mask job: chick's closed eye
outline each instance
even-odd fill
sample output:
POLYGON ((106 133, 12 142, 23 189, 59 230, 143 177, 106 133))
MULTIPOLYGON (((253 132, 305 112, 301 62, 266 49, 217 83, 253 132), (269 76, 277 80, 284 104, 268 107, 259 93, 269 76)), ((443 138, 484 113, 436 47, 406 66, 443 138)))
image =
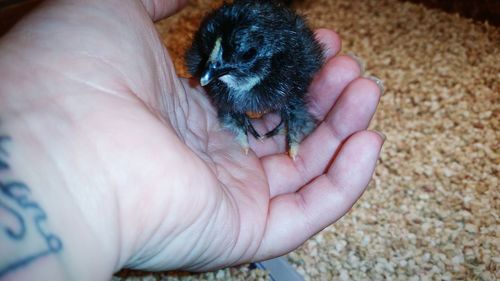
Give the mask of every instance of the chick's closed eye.
POLYGON ((253 48, 253 47, 243 52, 241 56, 242 61, 247 62, 251 61, 252 60, 256 57, 257 52, 256 48, 253 48))
POLYGON ((296 157, 299 142, 315 128, 315 120, 307 110, 307 90, 314 74, 318 71, 323 63, 323 55, 321 47, 303 18, 288 8, 271 1, 259 1, 237 0, 231 4, 226 4, 208 14, 195 34, 192 45, 186 54, 186 62, 189 72, 200 81, 217 110, 221 124, 235 134, 237 141, 248 152, 248 132, 257 138, 271 137, 285 129, 291 157, 296 157), (261 135, 253 128, 250 118, 268 112, 275 112, 281 116, 281 123, 274 129, 261 135))

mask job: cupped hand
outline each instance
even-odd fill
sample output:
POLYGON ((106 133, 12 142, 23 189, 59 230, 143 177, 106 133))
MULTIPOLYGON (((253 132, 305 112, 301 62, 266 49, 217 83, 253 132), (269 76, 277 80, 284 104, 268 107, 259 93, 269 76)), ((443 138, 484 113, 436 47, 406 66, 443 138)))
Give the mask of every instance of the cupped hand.
MULTIPOLYGON (((285 142, 282 135, 262 142, 251 139, 251 152, 246 156, 230 133, 220 128, 215 111, 200 86, 176 75, 168 53, 162 44, 151 20, 171 14, 183 4, 179 1, 127 1, 47 1, 3 39, 4 61, 17 64, 7 75, 12 79, 29 79, 34 86, 23 85, 14 89, 24 94, 4 98, 26 127, 5 126, 14 135, 28 135, 42 155, 30 160, 33 165, 43 165, 43 173, 31 182, 49 182, 59 186, 60 193, 77 211, 60 217, 62 222, 78 217, 89 238, 103 249, 114 271, 124 267, 152 270, 183 269, 201 271, 274 257, 291 251, 313 235, 340 218, 352 207, 369 183, 383 142, 381 134, 366 130, 378 104, 381 90, 373 81, 360 77, 360 67, 351 57, 335 55, 340 51, 340 39, 333 31, 317 30, 317 38, 325 45, 327 61, 310 86, 310 109, 319 121, 317 129, 302 142, 297 159, 292 161, 285 152, 285 142), (58 178, 51 182, 47 177, 58 178)), ((271 115, 256 124, 257 131, 274 127, 276 120, 271 115)), ((53 199, 44 199, 50 214, 61 211, 53 199)), ((63 236, 68 247, 81 248, 75 239, 63 236)), ((4 85, 3 92, 10 90, 4 85)))

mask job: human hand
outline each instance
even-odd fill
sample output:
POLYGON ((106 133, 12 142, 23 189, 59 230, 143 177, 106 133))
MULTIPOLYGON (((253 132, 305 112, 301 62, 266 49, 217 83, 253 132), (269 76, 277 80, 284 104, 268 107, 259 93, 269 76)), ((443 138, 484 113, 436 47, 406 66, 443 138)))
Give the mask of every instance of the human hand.
MULTIPOLYGON (((373 172, 383 140, 378 133, 365 131, 378 103, 380 91, 375 83, 360 76, 359 66, 353 59, 343 56, 333 57, 340 50, 340 38, 329 30, 318 30, 317 35, 327 48, 328 61, 311 85, 311 111, 320 122, 319 126, 301 145, 296 161, 285 155, 284 138, 279 136, 265 142, 251 141, 252 153, 245 155, 230 133, 220 128, 213 108, 200 87, 176 76, 171 61, 150 20, 170 14, 181 4, 167 1, 146 1, 146 9, 137 1, 55 1, 46 3, 0 42, 0 70, 9 65, 9 72, 0 74, 7 83, 0 83, 1 133, 11 135, 10 160, 14 176, 31 187, 34 196, 46 210, 51 229, 60 236, 66 250, 60 253, 68 272, 81 272, 90 267, 99 269, 89 273, 93 279, 102 278, 123 267, 152 270, 182 269, 200 271, 274 257, 293 250, 315 233, 339 219, 349 210, 367 186, 373 172), (30 163, 30 169, 23 168, 23 163, 30 163)), ((274 127, 276 119, 271 116, 255 125, 258 131, 274 127)))

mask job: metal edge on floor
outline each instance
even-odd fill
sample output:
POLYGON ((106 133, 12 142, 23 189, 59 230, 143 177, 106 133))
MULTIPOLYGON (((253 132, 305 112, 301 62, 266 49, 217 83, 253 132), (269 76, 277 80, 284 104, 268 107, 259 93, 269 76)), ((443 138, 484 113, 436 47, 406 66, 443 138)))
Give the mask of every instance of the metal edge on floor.
POLYGON ((255 263, 255 267, 268 271, 272 281, 304 281, 304 279, 287 261, 284 257, 280 257, 272 259, 255 263))

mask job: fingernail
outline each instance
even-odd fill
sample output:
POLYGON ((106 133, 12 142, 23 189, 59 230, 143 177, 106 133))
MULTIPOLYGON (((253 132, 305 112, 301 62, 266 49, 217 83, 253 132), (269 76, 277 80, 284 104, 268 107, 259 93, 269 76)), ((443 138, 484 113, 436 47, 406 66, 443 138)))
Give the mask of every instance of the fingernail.
POLYGON ((364 73, 366 64, 365 64, 364 60, 360 58, 360 57, 355 54, 351 52, 348 52, 345 54, 355 60, 358 64, 360 68, 360 73, 362 74, 364 73))
POLYGON ((385 91, 384 82, 379 78, 375 76, 370 76, 366 77, 366 78, 375 82, 379 88, 381 92, 381 95, 383 95, 385 91))
POLYGON ((387 138, 385 134, 381 132, 377 131, 373 131, 376 133, 382 138, 383 142, 385 142, 387 138))

